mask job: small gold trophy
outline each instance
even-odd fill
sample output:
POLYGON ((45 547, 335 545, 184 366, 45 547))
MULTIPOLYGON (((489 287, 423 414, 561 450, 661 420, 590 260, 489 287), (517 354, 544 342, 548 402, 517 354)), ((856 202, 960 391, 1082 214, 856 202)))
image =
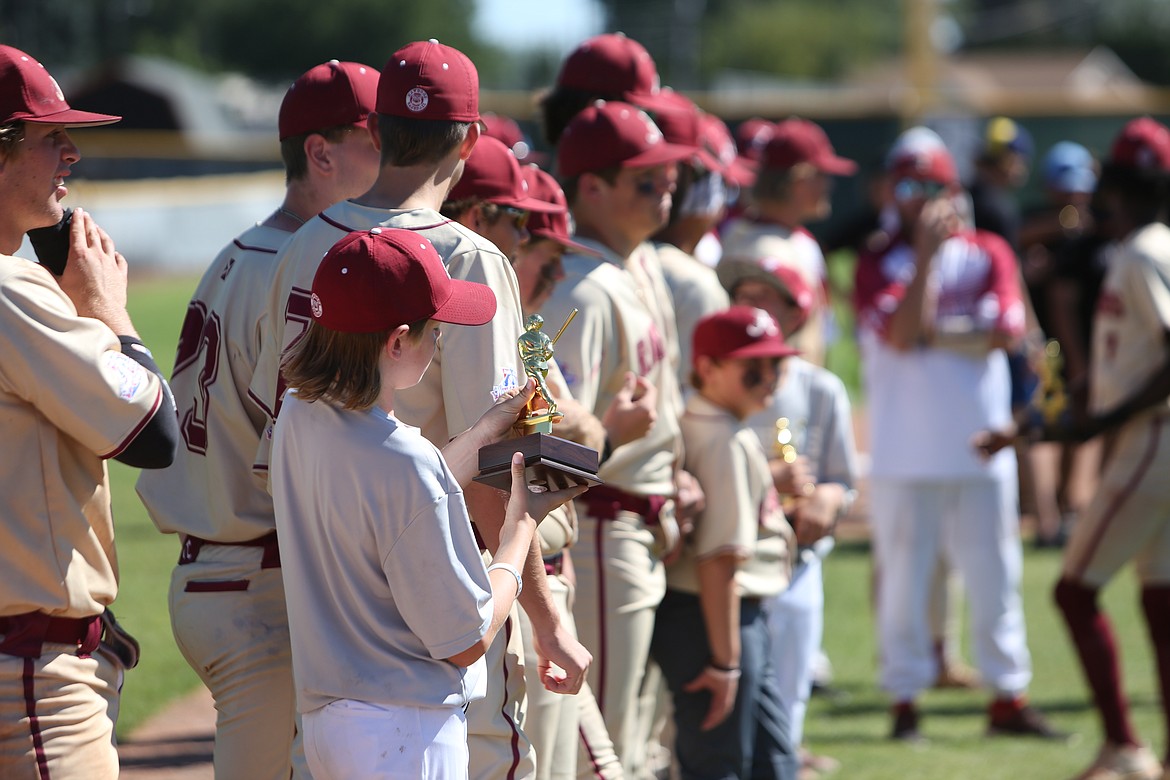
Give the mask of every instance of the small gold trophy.
POLYGON ((555 344, 578 312, 574 309, 554 337, 550 338, 543 330, 543 318, 538 314, 529 315, 525 323, 525 332, 518 338, 518 350, 527 375, 536 381, 536 392, 529 402, 524 415, 515 426, 521 437, 484 446, 479 452, 480 473, 474 480, 505 490, 511 489, 511 455, 518 451, 524 455, 529 489, 535 492, 564 488, 574 484, 598 485, 599 454, 590 448, 552 435, 553 425, 563 419, 548 388, 546 380, 555 344))
MULTIPOLYGON (((786 417, 779 417, 775 423, 775 436, 773 444, 773 451, 775 455, 790 464, 795 462, 798 456, 795 444, 795 437, 792 422, 786 417)), ((795 509, 798 499, 812 494, 816 487, 811 481, 801 486, 801 493, 797 495, 785 495, 781 497, 781 506, 787 514, 795 509)))
POLYGON ((1029 411, 1048 427, 1054 426, 1061 421, 1068 408, 1068 397, 1062 376, 1063 360, 1059 343, 1053 338, 1046 342, 1042 354, 1035 362, 1033 367, 1037 375, 1039 382, 1029 401, 1029 411))

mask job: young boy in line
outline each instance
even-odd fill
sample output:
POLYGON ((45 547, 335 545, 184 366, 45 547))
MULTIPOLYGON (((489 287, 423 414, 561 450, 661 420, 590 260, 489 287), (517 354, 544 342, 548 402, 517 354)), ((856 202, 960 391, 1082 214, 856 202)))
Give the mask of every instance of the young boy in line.
POLYGON ((575 488, 529 496, 519 455, 513 459, 513 486, 493 563, 485 568, 471 528, 462 489, 475 475, 479 447, 505 436, 535 392, 531 381, 519 392, 509 393, 441 452, 415 429, 395 417, 395 393, 418 383, 436 353, 440 322, 478 327, 496 314, 496 298, 488 286, 450 278, 436 249, 417 232, 377 227, 348 234, 329 249, 314 278, 310 299, 312 316, 307 332, 286 357, 281 368, 290 386, 274 435, 271 477, 289 612, 294 674, 309 766, 318 780, 366 777, 459 779, 469 776, 465 705, 484 694, 487 674, 482 659, 523 587, 522 568, 539 518, 584 490, 575 488))
POLYGON ((774 320, 761 309, 739 306, 700 319, 693 336, 692 383, 696 391, 688 400, 681 424, 686 454, 685 468, 697 478, 708 499, 677 562, 667 567, 667 592, 657 611, 651 654, 662 670, 673 700, 677 736, 675 750, 683 778, 765 777, 795 780, 797 762, 771 666, 768 627, 762 601, 786 588, 795 541, 779 502, 763 445, 745 420, 765 407, 779 380, 780 360, 794 354, 774 320))

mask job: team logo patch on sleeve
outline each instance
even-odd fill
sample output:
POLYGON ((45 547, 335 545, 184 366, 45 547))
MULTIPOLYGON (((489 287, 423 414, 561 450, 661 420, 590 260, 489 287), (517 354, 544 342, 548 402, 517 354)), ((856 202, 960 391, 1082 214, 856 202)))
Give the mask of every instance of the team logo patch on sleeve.
POLYGON ((103 355, 101 360, 103 371, 114 380, 114 387, 120 399, 129 401, 136 397, 148 380, 148 372, 139 363, 119 352, 107 351, 103 355))
POLYGON ((506 391, 518 388, 517 374, 514 368, 508 367, 502 367, 502 382, 492 387, 491 393, 493 401, 497 401, 506 391))

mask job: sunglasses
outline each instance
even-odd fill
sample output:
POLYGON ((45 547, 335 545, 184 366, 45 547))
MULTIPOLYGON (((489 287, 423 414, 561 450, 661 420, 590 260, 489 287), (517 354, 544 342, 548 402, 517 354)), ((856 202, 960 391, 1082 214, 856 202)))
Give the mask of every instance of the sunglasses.
POLYGON ((527 225, 529 217, 529 212, 512 206, 499 206, 499 213, 503 216, 511 220, 516 230, 521 231, 525 229, 527 225))
POLYGON ((894 186, 894 196, 897 201, 904 202, 916 199, 932 200, 947 191, 947 186, 936 182, 905 178, 896 182, 894 186))

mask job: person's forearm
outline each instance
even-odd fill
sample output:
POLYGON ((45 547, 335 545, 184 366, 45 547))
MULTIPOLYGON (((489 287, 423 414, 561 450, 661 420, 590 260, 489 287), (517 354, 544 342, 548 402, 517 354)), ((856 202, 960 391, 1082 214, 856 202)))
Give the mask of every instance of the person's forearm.
POLYGON ((698 562, 699 598, 711 654, 711 661, 721 667, 728 669, 738 668, 740 664, 740 605, 734 577, 737 566, 736 557, 729 555, 720 555, 698 562))
POLYGON ((927 290, 927 284, 930 273, 930 261, 919 263, 914 277, 907 289, 904 297, 890 319, 887 334, 887 342, 895 349, 901 351, 909 350, 933 337, 933 323, 937 307, 936 296, 927 290))

